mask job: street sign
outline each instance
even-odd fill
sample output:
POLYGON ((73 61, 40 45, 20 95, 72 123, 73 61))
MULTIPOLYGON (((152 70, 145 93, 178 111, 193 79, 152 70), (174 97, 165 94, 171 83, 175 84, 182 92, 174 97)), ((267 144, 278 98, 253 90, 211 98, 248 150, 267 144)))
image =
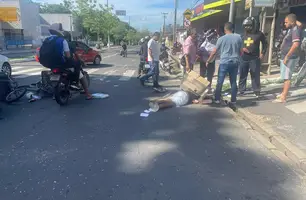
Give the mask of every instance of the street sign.
POLYGON ((193 13, 192 12, 190 9, 188 9, 186 10, 185 11, 183 14, 184 16, 187 20, 191 20, 189 19, 191 18, 193 13))
POLYGON ((251 8, 252 6, 253 0, 246 0, 245 3, 245 10, 247 10, 251 8))
POLYGON ((191 22, 189 20, 185 19, 184 24, 185 27, 189 27, 191 24, 191 22))
POLYGON ((116 10, 115 12, 117 16, 126 16, 126 10, 116 10))
POLYGON ((254 7, 273 7, 275 4, 275 0, 254 0, 254 7))
POLYGON ((15 7, 1 7, 0 10, 0 21, 9 22, 14 22, 18 21, 17 12, 17 8, 15 7))

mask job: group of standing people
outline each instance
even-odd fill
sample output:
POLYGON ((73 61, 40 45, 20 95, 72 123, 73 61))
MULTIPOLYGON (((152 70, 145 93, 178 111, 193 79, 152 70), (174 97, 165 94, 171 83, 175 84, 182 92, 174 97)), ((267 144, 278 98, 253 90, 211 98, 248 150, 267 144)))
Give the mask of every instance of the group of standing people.
MULTIPOLYGON (((183 50, 184 58, 186 63, 184 68, 187 72, 193 69, 195 62, 200 58, 200 75, 206 78, 211 84, 215 70, 215 62, 217 54, 221 57, 218 70, 218 78, 214 96, 215 102, 220 104, 222 87, 226 76, 229 75, 229 79, 231 87, 231 103, 236 103, 237 94, 244 95, 246 88, 248 74, 250 71, 253 92, 256 97, 259 97, 261 88, 260 81, 261 61, 264 57, 268 46, 266 37, 259 29, 259 24, 254 17, 247 17, 243 22, 244 33, 241 35, 234 33, 234 25, 230 22, 225 23, 224 28, 224 35, 220 37, 215 30, 210 30, 205 32, 203 41, 198 46, 197 34, 195 29, 189 30, 188 38, 184 41, 183 50), (237 76, 239 72, 239 85, 237 85, 237 76)), ((284 81, 284 86, 282 94, 278 96, 275 102, 286 102, 288 92, 293 71, 297 64, 298 60, 298 50, 301 41, 300 28, 301 23, 297 21, 295 14, 289 14, 285 19, 284 25, 288 30, 281 46, 281 62, 280 66, 281 72, 281 77, 284 81)), ((209 90, 212 91, 210 86, 209 90)))

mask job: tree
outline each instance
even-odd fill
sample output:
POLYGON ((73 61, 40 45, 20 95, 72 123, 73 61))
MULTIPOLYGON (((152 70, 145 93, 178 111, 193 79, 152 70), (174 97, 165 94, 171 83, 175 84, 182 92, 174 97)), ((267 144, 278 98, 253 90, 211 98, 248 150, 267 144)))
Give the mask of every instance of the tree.
POLYGON ((124 38, 127 34, 128 28, 126 23, 119 21, 117 25, 117 26, 114 27, 111 31, 111 33, 115 41, 118 43, 122 40, 124 39, 124 38))
POLYGON ((40 7, 40 13, 59 13, 64 14, 71 13, 71 10, 63 4, 62 3, 60 4, 41 4, 40 7))

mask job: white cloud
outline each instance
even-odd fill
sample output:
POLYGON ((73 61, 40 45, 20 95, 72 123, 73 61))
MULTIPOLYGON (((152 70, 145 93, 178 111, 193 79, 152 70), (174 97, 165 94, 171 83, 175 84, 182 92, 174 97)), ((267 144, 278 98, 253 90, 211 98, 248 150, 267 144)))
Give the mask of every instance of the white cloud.
MULTIPOLYGON (((174 0, 152 0, 154 1, 146 0, 108 0, 109 4, 114 5, 115 10, 126 10, 128 16, 124 17, 120 17, 121 20, 128 22, 130 17, 130 25, 138 29, 143 28, 147 28, 153 31, 159 30, 162 26, 163 22, 163 18, 161 13, 164 12, 168 13, 166 21, 166 24, 173 24, 174 18, 174 0)), ((190 7, 191 4, 190 1, 184 0, 179 0, 177 16, 177 23, 182 23, 182 14, 187 7, 190 7)), ((58 3, 62 2, 62 0, 36 0, 37 2, 58 3)), ((107 0, 98 0, 99 4, 100 3, 106 4, 107 0)))

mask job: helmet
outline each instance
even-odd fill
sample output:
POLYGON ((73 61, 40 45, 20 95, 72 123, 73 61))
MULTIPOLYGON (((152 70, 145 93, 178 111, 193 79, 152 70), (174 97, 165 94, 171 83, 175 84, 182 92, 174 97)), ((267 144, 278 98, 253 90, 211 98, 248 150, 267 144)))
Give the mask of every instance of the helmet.
POLYGON ((254 17, 247 17, 243 22, 243 24, 242 24, 245 30, 248 31, 255 31, 256 27, 256 21, 254 17))
POLYGON ((151 38, 149 36, 145 36, 145 40, 149 40, 151 38))
POLYGON ((141 38, 140 42, 143 43, 144 42, 144 38, 141 38))
POLYGON ((69 42, 72 40, 70 32, 66 31, 63 31, 63 35, 64 39, 68 41, 69 42))

